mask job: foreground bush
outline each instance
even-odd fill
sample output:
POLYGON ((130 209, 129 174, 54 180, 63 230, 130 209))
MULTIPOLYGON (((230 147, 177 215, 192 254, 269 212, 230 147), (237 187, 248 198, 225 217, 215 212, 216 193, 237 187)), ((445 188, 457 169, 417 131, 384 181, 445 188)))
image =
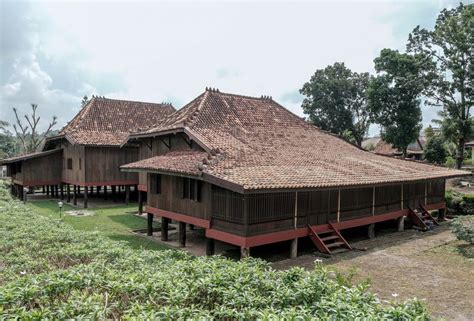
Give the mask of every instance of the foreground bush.
POLYGON ((474 195, 470 194, 463 194, 459 192, 452 190, 447 190, 445 196, 446 204, 449 210, 455 214, 460 215, 470 215, 474 214, 474 195))
POLYGON ((429 318, 424 305, 416 300, 395 304, 380 301, 368 291, 365 283, 353 287, 343 278, 330 278, 324 268, 318 265, 311 273, 297 267, 287 271, 276 271, 263 261, 252 259, 235 262, 221 257, 205 258, 195 258, 180 251, 164 251, 160 252, 130 249, 120 242, 111 241, 97 234, 78 231, 61 222, 35 214, 19 202, 10 200, 0 187, 0 319, 64 319, 71 318, 94 319, 186 319, 190 318, 211 319, 295 319, 298 315, 304 319, 332 319, 351 320, 358 319, 425 320, 429 318))
POLYGON ((458 217, 453 220, 451 226, 453 232, 459 240, 463 240, 471 244, 474 244, 474 215, 470 215, 468 216, 458 217))

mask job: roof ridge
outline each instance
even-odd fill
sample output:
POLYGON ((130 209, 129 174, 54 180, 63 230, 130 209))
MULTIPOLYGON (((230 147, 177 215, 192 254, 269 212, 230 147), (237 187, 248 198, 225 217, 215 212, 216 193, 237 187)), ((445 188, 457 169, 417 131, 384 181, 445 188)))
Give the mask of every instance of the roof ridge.
POLYGON ((127 102, 143 104, 149 104, 163 106, 171 106, 174 108, 173 104, 170 102, 161 102, 161 103, 146 101, 130 100, 105 97, 106 96, 97 97, 99 96, 95 96, 90 100, 94 99, 101 100, 105 100, 123 102, 127 102))
POLYGON ((226 95, 228 96, 244 98, 248 99, 263 100, 267 100, 274 101, 271 96, 267 96, 263 95, 259 97, 245 95, 232 93, 222 92, 218 89, 208 88, 206 86, 206 91, 215 94, 226 95))
POLYGON ((206 90, 206 91, 204 94, 204 96, 197 106, 195 107, 193 112, 183 121, 183 127, 187 127, 191 125, 195 122, 196 118, 199 117, 200 112, 204 104, 207 100, 209 96, 210 91, 206 90))

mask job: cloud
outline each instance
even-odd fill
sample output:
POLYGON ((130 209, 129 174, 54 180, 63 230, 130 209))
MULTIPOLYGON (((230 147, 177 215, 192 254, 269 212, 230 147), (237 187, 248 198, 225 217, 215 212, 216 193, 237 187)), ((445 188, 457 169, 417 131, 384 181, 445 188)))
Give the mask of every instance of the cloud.
MULTIPOLYGON (((53 28, 45 18, 37 17, 35 10, 31 4, 20 2, 1 2, 0 18, 1 24, 1 35, 0 55, 2 56, 0 78, 0 119, 13 123, 14 121, 13 107, 17 108, 21 114, 29 113, 31 102, 39 105, 38 111, 44 120, 40 125, 43 130, 53 115, 58 116, 58 123, 62 126, 78 111, 81 99, 85 94, 109 92, 123 88, 118 75, 111 73, 97 73, 93 74, 88 70, 81 67, 81 58, 64 55, 49 55, 45 49, 48 44, 44 42, 49 37, 43 33, 44 29, 53 28)), ((68 43, 69 47, 74 48, 74 44, 68 43)))
POLYGON ((91 93, 118 98, 158 102, 171 101, 176 107, 180 107, 198 95, 208 86, 219 88, 223 92, 231 92, 254 96, 269 95, 297 114, 303 115, 300 105, 303 97, 297 92, 316 70, 342 60, 351 70, 373 72, 373 60, 383 48, 404 49, 408 32, 418 24, 433 23, 440 8, 438 2, 428 1, 399 3, 386 1, 352 2, 237 2, 66 2, 16 3, 0 1, 1 8, 0 89, 0 119, 12 120, 11 106, 26 110, 31 102, 40 103, 40 111, 47 117, 57 113, 60 123, 68 121, 78 109, 82 95, 91 93))

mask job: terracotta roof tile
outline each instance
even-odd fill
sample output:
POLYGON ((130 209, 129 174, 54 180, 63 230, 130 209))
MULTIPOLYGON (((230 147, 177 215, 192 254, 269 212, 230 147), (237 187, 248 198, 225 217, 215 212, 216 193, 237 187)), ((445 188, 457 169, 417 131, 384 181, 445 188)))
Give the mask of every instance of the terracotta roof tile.
POLYGON ((125 142, 129 134, 145 130, 151 126, 161 122, 165 116, 166 116, 176 111, 171 104, 160 104, 132 101, 118 100, 99 97, 94 97, 60 132, 57 136, 49 138, 49 140, 64 136, 75 144, 86 145, 109 146, 119 146, 125 142))
POLYGON ((207 157, 208 153, 199 151, 189 150, 187 151, 175 151, 143 160, 121 166, 122 169, 127 169, 131 170, 135 169, 154 170, 159 171, 179 173, 197 176, 200 172, 200 168, 207 157))
POLYGON ((20 161, 29 159, 43 156, 51 154, 58 152, 61 152, 62 150, 60 147, 59 149, 55 149, 46 151, 38 152, 27 153, 25 154, 19 155, 1 160, 0 159, 0 164, 6 164, 20 161))
MULTIPOLYGON (((290 112, 268 97, 258 98, 222 93, 215 90, 208 90, 180 110, 172 114, 156 127, 134 136, 165 133, 171 129, 181 129, 186 131, 217 156, 204 166, 202 172, 233 183, 247 189, 260 189, 309 188, 339 186, 364 185, 467 175, 469 172, 461 171, 383 156, 368 152, 350 144, 339 138, 322 131, 290 112)), ((154 159, 158 164, 160 159, 154 159)))

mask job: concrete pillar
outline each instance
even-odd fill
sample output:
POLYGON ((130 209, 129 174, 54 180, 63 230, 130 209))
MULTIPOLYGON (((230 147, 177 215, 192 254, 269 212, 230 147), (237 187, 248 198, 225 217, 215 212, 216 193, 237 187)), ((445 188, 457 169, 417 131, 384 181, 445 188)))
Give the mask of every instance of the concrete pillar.
POLYGON ((404 230, 404 228, 405 216, 404 216, 397 218, 397 223, 398 229, 397 227, 398 232, 403 232, 404 230))
POLYGON ((143 211, 143 205, 142 192, 140 191, 138 191, 138 214, 141 215, 142 215, 143 211))
POLYGON ((444 208, 440 209, 438 211, 438 221, 445 221, 446 211, 446 209, 444 208))
POLYGON ((369 239, 373 239, 375 236, 375 224, 370 224, 368 227, 368 235, 369 239))
POLYGON ((290 258, 295 258, 297 257, 298 247, 298 238, 296 238, 291 241, 290 256, 290 258))
POLYGON ((185 247, 186 241, 186 223, 184 222, 179 222, 179 246, 181 247, 185 247))
POLYGON ((152 236, 153 234, 153 214, 149 213, 147 213, 147 234, 148 236, 152 236))
POLYGON ((248 258, 250 255, 250 248, 248 247, 241 247, 241 252, 240 250, 241 258, 241 259, 248 258))
POLYGON ((23 197, 23 202, 26 203, 27 201, 27 193, 25 189, 25 188, 22 189, 23 197))
POLYGON ((210 238, 206 238, 206 255, 208 256, 210 256, 214 255, 215 251, 215 243, 214 239, 210 238))
POLYGON ((161 240, 164 241, 168 241, 168 227, 169 219, 165 217, 162 217, 161 222, 161 240))

